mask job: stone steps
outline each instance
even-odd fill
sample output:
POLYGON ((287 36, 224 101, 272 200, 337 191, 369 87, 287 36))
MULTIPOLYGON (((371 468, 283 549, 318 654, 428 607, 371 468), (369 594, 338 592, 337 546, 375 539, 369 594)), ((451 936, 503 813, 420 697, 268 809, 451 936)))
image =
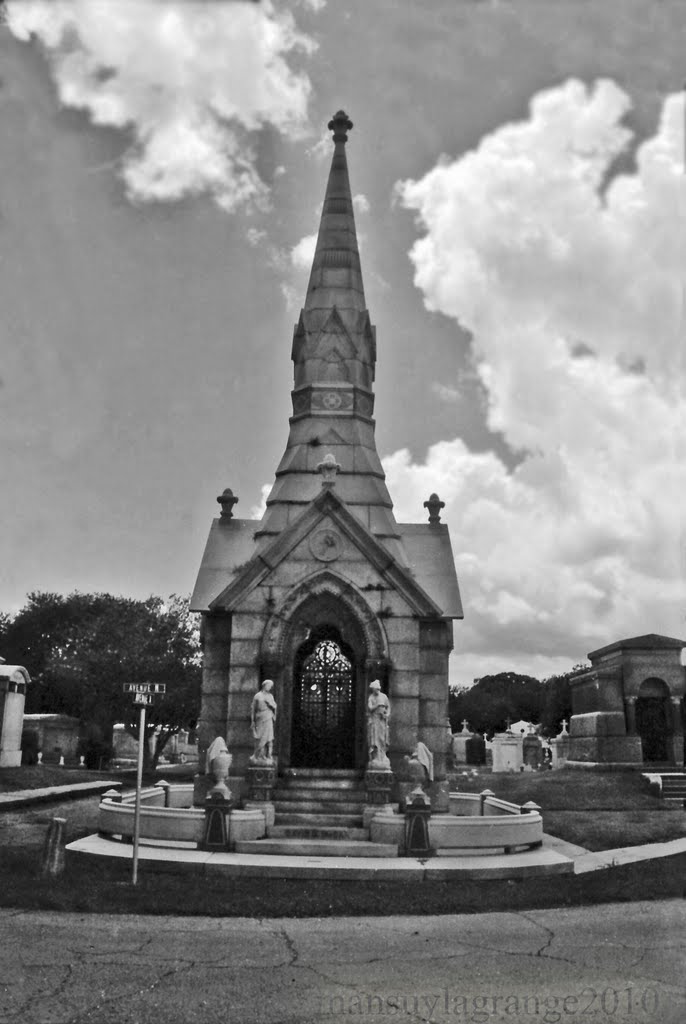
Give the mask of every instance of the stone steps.
POLYGON ((349 827, 338 825, 318 825, 309 823, 298 825, 275 825, 267 828, 267 838, 294 839, 333 839, 365 841, 369 841, 369 830, 361 827, 349 827))
POLYGON ((661 798, 665 803, 676 806, 686 806, 686 772, 677 772, 673 768, 670 770, 651 770, 650 774, 652 777, 659 776, 661 781, 661 788, 660 792, 661 798))
POLYGON ((275 820, 279 823, 272 827, 286 826, 291 827, 295 826, 312 827, 343 827, 362 828, 362 814, 327 814, 302 812, 288 813, 279 812, 275 820))
POLYGON ((354 857, 395 858, 399 855, 397 845, 376 843, 360 840, 268 838, 264 839, 236 842, 236 852, 240 854, 324 857, 354 857))
POLYGON ((273 794, 275 824, 267 829, 267 839, 236 843, 237 852, 261 854, 327 857, 398 857, 397 847, 392 844, 378 844, 369 842, 369 830, 363 827, 363 812, 366 802, 366 795, 359 772, 350 770, 292 769, 279 779, 273 794))
POLYGON ((349 792, 351 791, 365 793, 358 778, 304 777, 298 775, 285 777, 278 780, 278 789, 286 791, 305 789, 312 791, 317 791, 321 790, 349 792))
POLYGON ((671 777, 662 775, 662 797, 665 802, 679 806, 686 806, 686 775, 679 777, 671 777))
POLYGON ((292 801, 302 801, 309 802, 316 801, 339 802, 353 802, 361 804, 365 804, 365 795, 364 791, 347 787, 342 789, 321 786, 315 787, 291 785, 287 787, 277 787, 274 792, 275 800, 292 801))
POLYGON ((309 799, 287 800, 278 798, 273 801, 276 814, 279 816, 284 813, 337 814, 344 814, 361 816, 363 805, 362 801, 349 801, 309 799))

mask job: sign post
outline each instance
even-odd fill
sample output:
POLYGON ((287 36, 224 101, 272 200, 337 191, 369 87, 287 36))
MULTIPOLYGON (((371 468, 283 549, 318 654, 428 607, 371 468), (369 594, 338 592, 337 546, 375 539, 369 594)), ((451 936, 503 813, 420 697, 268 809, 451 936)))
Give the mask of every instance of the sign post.
POLYGON ((136 886, 138 879, 138 862, 140 831, 140 819, 142 780, 144 753, 146 707, 153 704, 153 694, 166 693, 166 684, 142 684, 126 683, 124 687, 124 692, 132 693, 134 698, 134 705, 140 707, 136 793, 134 818, 132 884, 136 886))

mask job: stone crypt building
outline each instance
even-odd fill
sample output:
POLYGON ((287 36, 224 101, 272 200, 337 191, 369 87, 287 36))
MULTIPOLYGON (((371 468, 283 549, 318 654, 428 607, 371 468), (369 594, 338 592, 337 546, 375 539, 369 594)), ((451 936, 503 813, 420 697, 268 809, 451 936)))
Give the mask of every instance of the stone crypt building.
POLYGON ((682 665, 681 654, 686 641, 654 633, 620 640, 589 653, 591 667, 571 679, 572 711, 568 765, 580 767, 637 767, 648 764, 678 767, 684 765, 684 696, 686 692, 686 668, 682 665))
POLYGON ((374 391, 376 336, 366 306, 346 156, 347 133, 353 126, 342 110, 329 123, 334 145, 314 258, 304 305, 293 335, 294 380, 289 435, 261 521, 237 518, 232 512, 237 499, 228 488, 218 499, 222 514, 213 521, 190 605, 202 614, 203 678, 199 735, 202 767, 206 747, 217 736, 225 737, 232 760, 230 782, 233 795, 246 796, 249 763, 254 744, 250 720, 252 701, 264 679, 273 679, 277 711, 273 753, 281 774, 290 769, 364 771, 367 759, 366 722, 368 685, 378 678, 391 706, 389 756, 394 771, 420 741, 434 754, 435 807, 442 810, 447 740, 448 660, 453 644, 453 620, 463 616, 448 528, 439 521, 442 504, 436 496, 417 496, 418 509, 427 509, 428 522, 397 523, 375 442, 374 391))

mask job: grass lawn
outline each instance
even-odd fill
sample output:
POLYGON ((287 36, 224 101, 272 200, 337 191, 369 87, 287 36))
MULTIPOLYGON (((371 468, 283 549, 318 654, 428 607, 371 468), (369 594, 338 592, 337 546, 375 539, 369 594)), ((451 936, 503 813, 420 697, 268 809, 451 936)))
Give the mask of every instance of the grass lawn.
POLYGON ((686 813, 684 809, 665 804, 649 793, 640 772, 598 772, 575 769, 562 770, 527 773, 492 773, 480 769, 477 777, 456 773, 452 787, 464 792, 480 792, 484 789, 491 789, 497 797, 521 804, 531 800, 540 806, 546 833, 593 851, 667 841, 686 836, 686 813))
POLYGON ((583 875, 483 881, 458 878, 410 885, 401 882, 369 881, 221 878, 190 874, 156 873, 143 862, 137 887, 130 884, 130 864, 112 869, 94 862, 68 863, 65 873, 56 880, 42 879, 39 874, 40 854, 14 849, 0 864, 0 906, 85 913, 130 913, 160 915, 235 917, 318 917, 477 913, 638 900, 655 900, 685 896, 686 854, 650 862, 612 867, 583 875))
POLYGON ((121 781, 129 778, 135 786, 135 772, 101 772, 84 769, 61 767, 54 765, 35 765, 0 769, 0 793, 37 789, 75 784, 97 780, 107 779, 111 776, 113 781, 121 781))

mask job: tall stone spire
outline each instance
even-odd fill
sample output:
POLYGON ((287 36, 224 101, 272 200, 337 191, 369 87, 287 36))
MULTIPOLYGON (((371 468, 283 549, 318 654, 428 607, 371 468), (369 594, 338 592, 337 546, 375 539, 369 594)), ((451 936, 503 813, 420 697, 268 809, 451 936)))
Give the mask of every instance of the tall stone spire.
POLYGON ((281 532, 317 495, 322 485, 321 464, 329 453, 338 467, 334 483, 336 494, 399 560, 404 560, 390 498, 375 443, 373 418, 376 351, 375 332, 366 307, 345 146, 352 123, 343 111, 338 111, 327 125, 333 134, 334 149, 307 293, 293 337, 294 388, 292 392, 293 411, 287 447, 279 465, 257 538, 269 538, 281 532))
POLYGON ((333 133, 334 150, 322 212, 316 248, 305 303, 305 311, 330 310, 335 305, 340 309, 353 308, 362 313, 366 309, 345 146, 352 123, 341 109, 327 125, 333 133))

